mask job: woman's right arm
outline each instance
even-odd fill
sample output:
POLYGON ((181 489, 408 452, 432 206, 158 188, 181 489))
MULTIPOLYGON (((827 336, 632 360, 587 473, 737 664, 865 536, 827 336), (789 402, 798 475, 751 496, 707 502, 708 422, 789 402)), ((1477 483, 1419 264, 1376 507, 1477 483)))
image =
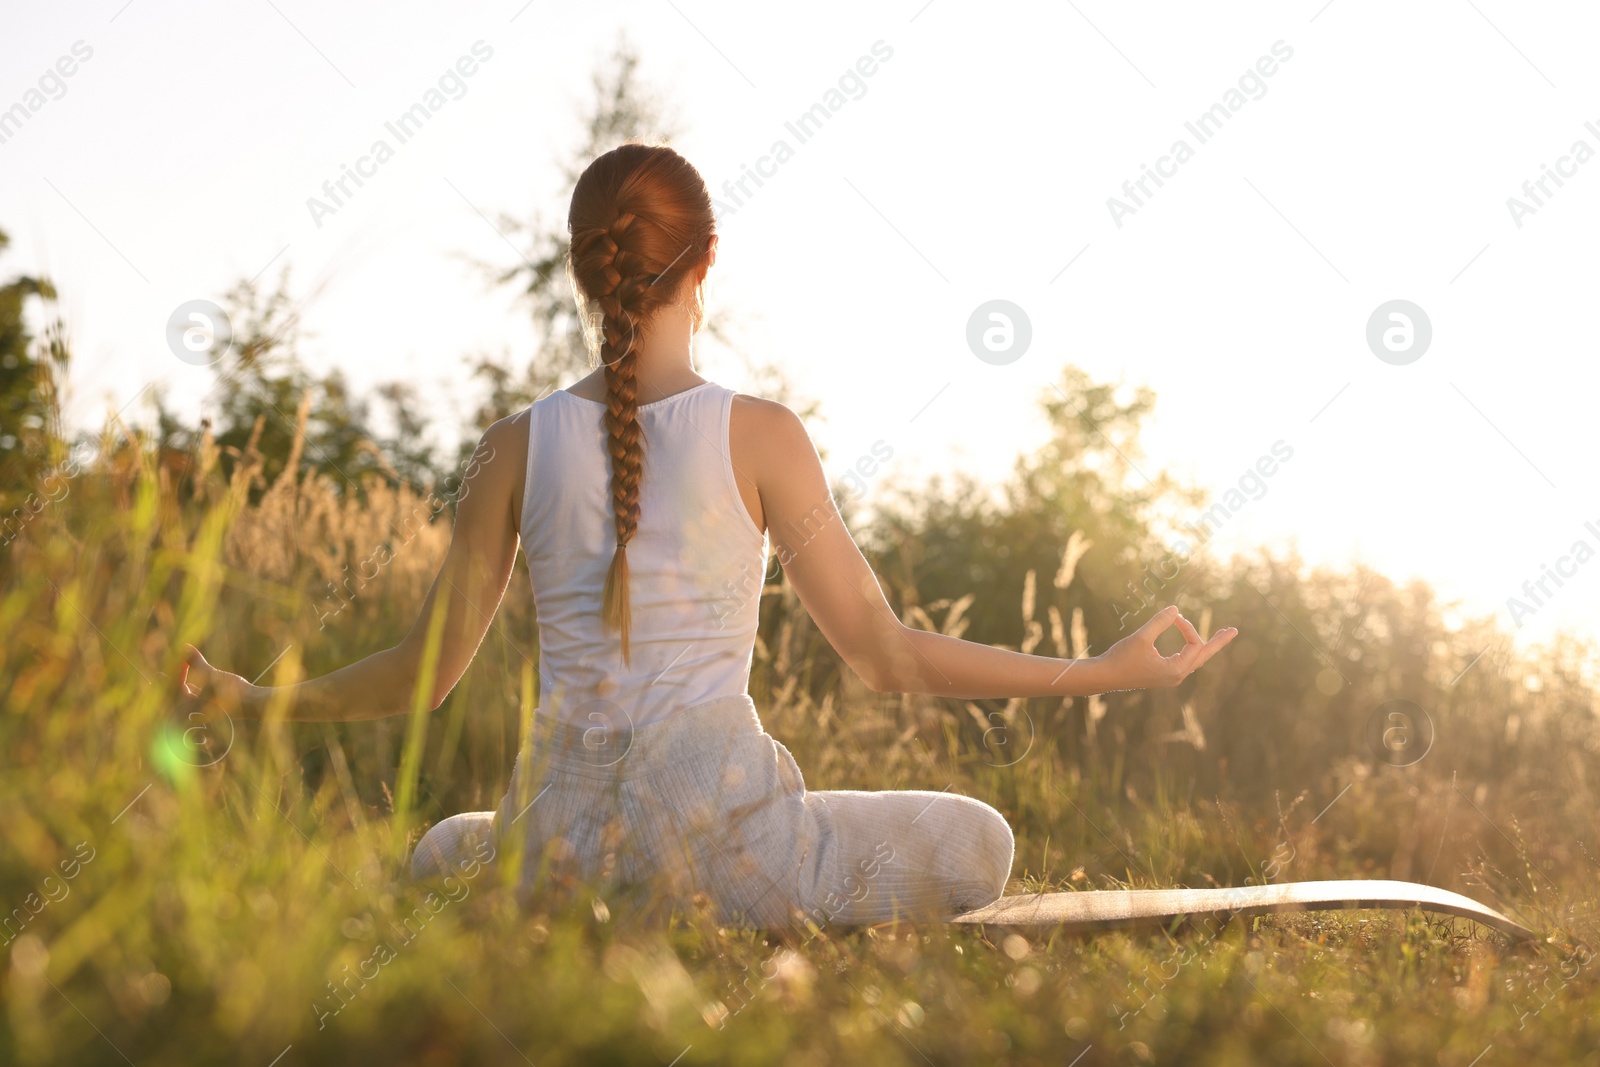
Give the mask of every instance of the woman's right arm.
POLYGON ((419 695, 431 711, 439 706, 470 664, 495 615, 511 575, 519 542, 518 526, 526 465, 528 426, 526 412, 502 419, 485 432, 457 488, 455 521, 449 548, 411 629, 396 646, 374 653, 330 673, 283 688, 256 685, 235 674, 216 669, 191 645, 185 658, 183 711, 219 711, 249 719, 265 717, 279 697, 286 717, 295 721, 357 721, 405 713, 419 695), (430 683, 426 692, 418 692, 423 682, 430 683))
POLYGON ((841 519, 817 453, 798 416, 778 403, 741 399, 735 410, 735 463, 742 481, 754 481, 775 555, 825 638, 873 691, 908 692, 969 699, 1091 694, 1108 691, 1177 685, 1235 637, 1237 629, 1222 629, 1206 642, 1173 605, 1101 655, 1076 660, 1030 655, 908 627, 892 611, 876 578, 841 519), (1187 642, 1179 652, 1164 656, 1154 647, 1157 636, 1176 625, 1187 642))

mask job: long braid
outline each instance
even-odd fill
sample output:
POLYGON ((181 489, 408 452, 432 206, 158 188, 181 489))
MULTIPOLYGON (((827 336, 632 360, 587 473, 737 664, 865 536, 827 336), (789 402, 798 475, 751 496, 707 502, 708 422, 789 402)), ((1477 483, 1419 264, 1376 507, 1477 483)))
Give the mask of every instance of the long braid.
POLYGON ((632 307, 647 284, 643 272, 624 272, 635 258, 620 245, 635 217, 625 212, 611 226, 607 240, 617 249, 612 268, 619 280, 614 292, 601 299, 603 341, 600 352, 607 388, 606 426, 611 467, 611 499, 616 542, 602 597, 602 621, 606 628, 619 634, 624 663, 630 659, 631 611, 627 546, 637 531, 643 460, 643 436, 637 417, 638 404, 636 376, 638 360, 637 317, 632 307))
POLYGON ((607 393, 604 420, 610 464, 610 495, 615 544, 602 595, 601 618, 606 631, 618 633, 624 663, 630 659, 631 615, 627 548, 639 528, 644 436, 639 422, 637 378, 640 334, 655 311, 680 296, 683 280, 703 268, 715 230, 709 195, 695 169, 669 148, 627 144, 597 159, 579 180, 569 217, 571 262, 578 285, 600 313, 599 360, 603 367, 607 393))

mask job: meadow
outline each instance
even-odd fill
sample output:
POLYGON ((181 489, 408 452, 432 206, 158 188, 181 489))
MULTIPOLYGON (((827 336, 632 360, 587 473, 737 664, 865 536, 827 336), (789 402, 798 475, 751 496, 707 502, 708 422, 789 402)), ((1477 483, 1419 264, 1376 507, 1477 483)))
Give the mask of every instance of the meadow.
MULTIPOLYGON (((1190 559, 1143 597, 1242 628, 1234 648, 1178 690, 1073 700, 969 702, 870 693, 839 664, 776 569, 766 579, 752 690, 767 729, 792 749, 812 788, 947 788, 995 803, 1016 828, 1013 892, 1219 885, 1336 877, 1404 877, 1470 893, 1551 936, 1521 949, 1470 923, 1403 913, 1345 912, 1088 937, 923 924, 778 935, 719 929, 704 910, 665 915, 621 886, 557 884, 519 906, 508 862, 430 889, 406 881, 409 848, 436 819, 497 804, 534 704, 538 635, 522 564, 476 662, 443 706, 359 725, 203 724, 178 718, 174 676, 184 642, 199 644, 213 663, 279 685, 391 645, 409 626, 448 543, 450 516, 431 491, 371 471, 353 483, 305 455, 309 399, 289 422, 280 454, 262 452, 262 422, 242 446, 218 444, 207 428, 182 449, 113 426, 0 555, 1 906, 4 910, 0 1062, 23 1064, 179 1063, 882 1064, 1492 1064, 1600 1062, 1600 989, 1594 977, 1597 730, 1592 649, 1577 642, 1518 652, 1495 626, 1365 570, 1313 570, 1290 558, 1190 559), (1390 734, 1393 705, 1419 710, 1390 734)), ((895 604, 911 624, 1054 655, 1079 656, 1111 643, 1155 567, 1162 517, 1187 513, 1183 495, 1128 490, 1088 429, 1119 424, 1114 392, 1067 375, 1084 417, 1056 408, 1053 447, 1023 461, 1002 497, 957 484, 912 489, 860 530, 895 604)))

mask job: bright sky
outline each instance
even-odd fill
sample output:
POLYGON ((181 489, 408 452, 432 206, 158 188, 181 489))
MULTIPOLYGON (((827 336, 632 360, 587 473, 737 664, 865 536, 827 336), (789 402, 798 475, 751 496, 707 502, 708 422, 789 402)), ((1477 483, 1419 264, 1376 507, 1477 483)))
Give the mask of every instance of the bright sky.
MULTIPOLYGON (((220 297, 233 281, 292 264, 297 292, 329 282, 307 316, 309 360, 342 368, 359 387, 404 376, 439 398, 446 420, 470 409, 462 357, 480 350, 526 356, 532 333, 509 291, 490 291, 476 263, 511 264, 517 254, 484 218, 566 210, 552 162, 571 151, 591 72, 624 30, 643 52, 645 79, 669 93, 685 129, 677 143, 718 192, 784 140, 793 152, 723 222, 710 298, 733 313, 753 357, 779 362, 827 415, 813 430, 840 474, 881 440, 894 454, 871 488, 957 466, 998 478, 1045 434, 1036 404, 1067 362, 1159 393, 1141 470, 1171 469, 1221 499, 1280 440, 1293 453, 1221 529, 1221 548, 1296 544, 1311 561, 1362 560, 1397 576, 1421 576, 1474 611, 1499 611, 1548 565, 1571 572, 1523 620, 1522 639, 1545 639, 1558 624, 1600 635, 1600 508, 1590 446, 1600 366, 1591 332, 1600 177, 1600 87, 1591 55, 1600 13, 1576 2, 1523 7, 1500 0, 1182 4, 850 3, 783 9, 682 0, 614 4, 366 2, 97 0, 8 12, 0 39, 0 106, 28 112, 0 130, 0 224, 15 240, 0 273, 47 271, 59 284, 78 352, 72 418, 83 426, 132 401, 128 416, 149 418, 140 389, 154 380, 190 415, 213 378, 167 349, 166 320, 186 300, 220 297), (967 342, 969 317, 991 299, 1019 306, 1032 326, 1028 350, 1004 366, 979 359, 967 342), (1366 339, 1373 312, 1394 299, 1412 302, 1432 325, 1428 349, 1377 357, 1366 339), (335 213, 314 220, 306 202, 383 138, 394 151, 335 213), (478 45, 479 57, 419 133, 402 144, 386 129, 478 45), (804 144, 786 126, 819 102, 837 109, 804 144)), ((732 363, 710 352, 707 373, 738 387, 732 363)))

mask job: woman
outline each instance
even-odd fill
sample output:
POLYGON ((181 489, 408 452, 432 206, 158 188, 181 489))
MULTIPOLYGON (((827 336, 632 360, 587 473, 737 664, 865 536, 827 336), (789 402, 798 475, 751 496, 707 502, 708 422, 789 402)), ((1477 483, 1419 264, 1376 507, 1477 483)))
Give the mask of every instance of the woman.
MULTIPOLYGON (((524 889, 557 876, 645 885, 671 904, 703 894, 724 922, 772 927, 801 918, 865 924, 902 916, 946 917, 997 899, 1009 878, 1014 840, 1005 819, 989 805, 950 793, 808 791, 788 750, 762 729, 748 686, 768 544, 827 641, 872 690, 965 698, 1065 696, 1178 684, 1232 639, 1230 628, 1205 641, 1174 606, 1100 656, 1074 661, 1022 654, 906 627, 896 616, 840 518, 817 454, 798 416, 778 403, 737 394, 696 374, 690 344, 704 317, 704 283, 718 249, 711 199, 699 172, 671 148, 628 144, 595 159, 577 182, 570 207, 570 277, 598 370, 489 428, 457 511, 453 542, 413 629, 399 645, 291 689, 288 715, 300 720, 373 718, 405 711, 418 684, 431 684, 430 706, 437 708, 465 670, 499 606, 520 542, 528 561, 540 630, 540 704, 500 809, 446 818, 425 836, 412 859, 415 877, 439 875, 487 846, 520 853, 524 889), (1156 636, 1176 624, 1187 644, 1170 657, 1155 651, 1156 636)), ((199 701, 259 717, 273 691, 215 669, 191 649, 184 689, 199 701)))

